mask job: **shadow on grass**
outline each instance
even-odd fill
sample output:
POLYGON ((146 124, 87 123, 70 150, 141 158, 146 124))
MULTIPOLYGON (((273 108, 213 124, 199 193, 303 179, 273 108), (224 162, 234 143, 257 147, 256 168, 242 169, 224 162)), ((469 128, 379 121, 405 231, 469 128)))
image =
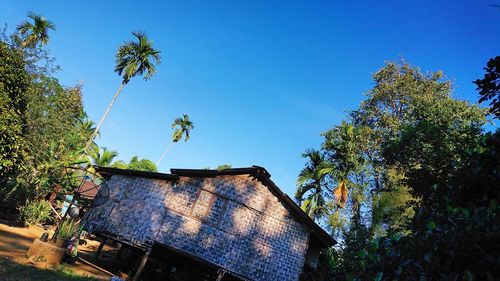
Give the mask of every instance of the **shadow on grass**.
POLYGON ((27 281, 31 280, 40 281, 97 281, 99 280, 91 277, 82 276, 74 272, 69 266, 61 265, 58 266, 53 269, 41 269, 26 265, 18 264, 11 260, 6 258, 0 258, 0 280, 5 281, 27 281))

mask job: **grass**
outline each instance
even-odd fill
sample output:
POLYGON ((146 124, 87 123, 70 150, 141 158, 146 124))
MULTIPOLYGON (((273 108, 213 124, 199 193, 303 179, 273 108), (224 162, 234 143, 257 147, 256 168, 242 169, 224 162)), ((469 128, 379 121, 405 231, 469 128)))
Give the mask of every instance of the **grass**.
POLYGON ((83 276, 76 273, 68 265, 60 265, 53 269, 40 269, 25 265, 18 264, 6 258, 0 258, 0 280, 5 281, 26 281, 30 280, 39 281, 97 281, 99 280, 91 277, 83 276))

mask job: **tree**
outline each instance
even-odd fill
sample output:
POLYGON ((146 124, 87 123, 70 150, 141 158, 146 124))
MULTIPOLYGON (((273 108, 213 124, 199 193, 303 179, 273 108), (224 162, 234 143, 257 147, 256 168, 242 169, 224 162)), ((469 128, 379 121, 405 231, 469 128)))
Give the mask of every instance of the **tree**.
POLYGON ((145 32, 134 31, 132 33, 137 41, 129 41, 119 47, 116 56, 115 72, 119 74, 123 79, 121 84, 118 90, 112 99, 106 110, 88 141, 84 149, 84 153, 86 153, 99 131, 101 126, 111 109, 123 88, 130 80, 132 78, 139 75, 143 75, 143 79, 146 81, 150 79, 156 72, 156 65, 161 63, 160 51, 153 48, 153 42, 149 40, 145 32))
POLYGON ((43 46, 44 45, 48 44, 49 38, 49 30, 55 30, 55 26, 53 23, 42 16, 32 12, 28 12, 27 17, 33 21, 31 22, 27 20, 21 23, 17 26, 17 30, 20 36, 21 44, 22 48, 35 48, 39 44, 43 46))
POLYGON ((223 164, 218 166, 217 165, 216 170, 221 171, 227 169, 231 169, 232 167, 232 165, 230 164, 223 164))
POLYGON ((118 155, 117 151, 109 150, 105 147, 102 148, 102 149, 97 146, 93 146, 92 151, 89 152, 89 162, 93 165, 103 167, 105 167, 126 168, 128 166, 122 161, 115 161, 114 163, 114 160, 118 155))
POLYGON ((0 199, 3 197, 1 193, 5 193, 9 191, 3 189, 6 183, 14 178, 21 170, 26 169, 27 151, 28 144, 23 136, 26 126, 26 120, 25 115, 27 108, 27 102, 26 94, 31 87, 31 81, 29 75, 25 69, 25 63, 21 53, 5 44, 4 42, 0 42, 0 199))
POLYGON ((161 161, 170 149, 173 144, 180 141, 184 136, 184 141, 187 142, 190 138, 190 133, 193 128, 194 130, 194 124, 193 122, 189 120, 189 116, 187 114, 183 114, 183 118, 176 118, 173 123, 171 128, 175 130, 174 131, 172 137, 172 141, 166 149, 156 164, 158 167, 161 161))
POLYGON ((491 59, 487 62, 487 66, 484 68, 486 72, 483 79, 478 79, 473 82, 477 85, 477 90, 479 90, 480 97, 479 101, 480 103, 485 101, 490 100, 490 113, 496 116, 496 118, 500 118, 500 56, 491 59))
POLYGON ((127 167, 127 169, 145 171, 156 172, 157 170, 157 168, 155 164, 151 161, 147 159, 141 159, 139 160, 137 156, 134 156, 130 161, 127 167))
MULTIPOLYGON (((326 134, 324 146, 333 163, 351 163, 349 183, 358 187, 360 201, 367 209, 365 220, 371 220, 371 234, 382 234, 391 227, 405 232, 405 224, 411 216, 416 198, 412 198, 410 190, 404 180, 411 167, 426 167, 437 172, 442 172, 449 160, 460 160, 463 147, 474 146, 481 135, 481 128, 485 121, 484 116, 485 111, 464 101, 451 98, 451 83, 443 79, 443 75, 440 71, 432 73, 423 73, 416 67, 409 65, 404 61, 400 63, 390 62, 373 75, 374 86, 368 93, 368 97, 360 104, 359 108, 353 111, 346 122, 358 130, 353 137, 342 137, 338 129, 329 130, 326 134), (418 131, 423 135, 409 135, 412 128, 424 128, 426 124, 433 124, 437 131, 418 131), (409 153, 404 153, 393 145, 393 140, 398 140, 408 134, 406 146, 401 146, 409 153), (354 148, 350 153, 338 153, 349 147, 342 148, 337 140, 351 140, 344 143, 354 148), (403 165, 398 159, 406 157, 408 161, 403 165), (351 165, 358 162, 358 167, 351 165)), ((339 167, 341 171, 346 169, 339 167)))
MULTIPOLYGON (((470 163, 464 149, 480 147, 486 111, 465 101, 452 98, 451 83, 444 79, 441 72, 423 73, 417 68, 404 62, 396 63, 391 62, 374 74, 374 87, 368 92, 368 96, 343 124, 326 132, 323 147, 330 161, 335 164, 339 174, 347 172, 350 194, 348 208, 341 210, 350 222, 343 234, 344 247, 340 254, 339 264, 335 269, 337 279, 400 279, 404 276, 415 280, 425 274, 432 279, 446 280, 461 265, 462 275, 469 267, 463 262, 455 263, 454 257, 448 256, 447 242, 457 254, 462 247, 468 246, 466 236, 453 236, 457 233, 466 233, 462 218, 457 217, 455 200, 452 182, 465 170, 470 163), (441 272, 436 265, 454 264, 441 272)), ((478 229, 482 222, 471 220, 471 224, 478 229)), ((489 217, 484 220, 494 225, 489 217)), ((490 228, 487 233, 494 233, 494 229, 490 228)))
POLYGON ((313 219, 318 219, 324 216, 327 212, 327 199, 329 199, 328 192, 332 191, 327 188, 326 181, 326 177, 328 173, 323 171, 331 169, 331 163, 327 161, 324 154, 320 151, 313 149, 309 149, 301 156, 307 160, 307 163, 300 173, 297 180, 297 190, 295 195, 295 199, 304 211, 313 219))
POLYGON ((39 63, 44 61, 46 53, 41 51, 38 43, 30 48, 30 55, 15 42, 6 40, 0 43, 0 152, 0 182, 0 200, 6 208, 14 208, 22 206, 29 200, 35 200, 50 191, 56 184, 63 181, 63 167, 67 166, 74 162, 77 158, 76 152, 81 150, 90 135, 85 133, 78 124, 84 116, 83 105, 81 99, 81 84, 74 87, 64 87, 51 74, 50 60, 45 61, 49 67, 37 67, 39 63), (45 56, 39 58, 40 53, 45 56))

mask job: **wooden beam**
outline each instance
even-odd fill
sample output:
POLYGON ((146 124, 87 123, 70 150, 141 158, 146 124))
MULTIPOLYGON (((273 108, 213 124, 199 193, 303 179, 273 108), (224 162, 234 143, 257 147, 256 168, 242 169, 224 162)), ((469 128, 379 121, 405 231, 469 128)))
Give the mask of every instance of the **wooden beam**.
POLYGON ((151 249, 148 249, 145 253, 137 270, 132 281, 136 281, 139 280, 140 275, 141 275, 144 268, 149 257, 149 255, 151 251, 151 249))
POLYGON ((53 204, 49 204, 50 207, 53 212, 60 221, 62 218, 52 205, 53 204))
POLYGON ((94 256, 96 260, 98 259, 105 244, 107 239, 105 238, 104 237, 100 244, 95 254, 95 256, 94 256))
POLYGON ((222 269, 218 269, 218 275, 216 279, 216 281, 222 281, 225 275, 226 271, 222 269))
POLYGON ((111 276, 114 276, 114 274, 94 264, 80 257, 76 258, 81 262, 86 264, 99 270, 111 276))

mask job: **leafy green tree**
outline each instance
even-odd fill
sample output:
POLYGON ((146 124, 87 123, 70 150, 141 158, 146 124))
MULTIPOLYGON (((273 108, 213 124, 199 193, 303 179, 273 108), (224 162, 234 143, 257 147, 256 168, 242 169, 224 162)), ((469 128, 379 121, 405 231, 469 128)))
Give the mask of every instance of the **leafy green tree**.
POLYGON ((5 189, 6 183, 11 180, 21 171, 26 169, 27 151, 28 144, 23 137, 23 133, 25 132, 26 122, 25 114, 27 109, 27 99, 25 93, 29 91, 31 87, 31 81, 29 75, 25 69, 25 63, 21 53, 0 41, 0 195, 9 191, 5 189))
POLYGON ((483 79, 478 79, 474 82, 477 86, 477 90, 479 90, 480 97, 479 101, 480 103, 485 101, 490 100, 490 113, 495 115, 497 119, 500 118, 500 56, 496 56, 495 58, 491 58, 487 63, 487 66, 484 68, 486 72, 483 79))
MULTIPOLYGON (((404 63, 389 63, 373 75, 374 86, 358 109, 352 112, 346 122, 356 133, 336 127, 324 133, 325 139, 323 146, 331 161, 337 164, 338 173, 347 173, 351 205, 342 210, 350 222, 343 233, 344 244, 336 271, 336 278, 390 280, 406 277, 417 278, 422 274, 440 271, 434 267, 425 267, 430 259, 429 252, 433 239, 438 240, 439 236, 429 236, 425 243, 420 244, 428 231, 435 232, 436 221, 432 219, 450 197, 443 196, 450 187, 449 182, 468 166, 463 148, 478 146, 482 135, 482 127, 485 122, 485 110, 467 102, 451 98, 451 82, 443 79, 442 72, 424 74, 417 68, 404 63)), ((432 275, 434 279, 447 280, 439 275, 432 275)), ((432 264, 438 265, 444 260, 432 260, 432 264)), ((443 212, 439 220, 446 219, 443 212)), ((441 252, 446 252, 445 248, 441 248, 441 252)))
POLYGON ((330 185, 338 187, 334 191, 334 201, 332 205, 333 209, 329 213, 328 222, 331 227, 334 234, 341 237, 341 232, 352 226, 355 227, 353 217, 356 214, 360 215, 362 205, 366 203, 367 194, 370 183, 368 179, 370 168, 366 153, 368 140, 367 128, 362 126, 356 126, 351 123, 344 122, 322 134, 325 138, 322 146, 326 156, 325 156, 332 165, 329 169, 323 171, 332 175, 330 185))
POLYGON ((50 21, 38 14, 32 12, 28 12, 28 17, 32 22, 27 20, 21 23, 17 27, 17 31, 20 35, 21 45, 24 48, 35 48, 39 44, 43 46, 48 44, 49 38, 49 30, 55 30, 55 25, 50 21))
POLYGON ((155 164, 151 161, 147 159, 141 159, 139 160, 137 156, 134 156, 130 161, 127 167, 127 169, 145 171, 156 172, 157 170, 157 168, 155 164))
POLYGON ((193 122, 189 120, 189 116, 187 114, 183 114, 182 118, 176 118, 173 123, 171 128, 175 130, 174 131, 172 137, 172 141, 166 149, 156 164, 158 167, 161 161, 170 149, 173 144, 180 141, 184 136, 184 141, 187 142, 190 138, 190 133, 193 128, 194 130, 194 124, 193 122))
POLYGON ((47 53, 40 49, 41 44, 35 44, 26 49, 20 48, 16 41, 1 41, 1 71, 0 78, 2 86, 0 102, 2 109, 2 138, 1 150, 3 150, 2 156, 9 157, 8 161, 3 163, 2 171, 9 174, 1 177, 0 194, 0 199, 9 208, 20 207, 29 201, 34 202, 55 186, 63 181, 63 167, 67 166, 75 161, 77 151, 82 149, 89 136, 80 130, 78 123, 84 115, 81 99, 81 89, 80 85, 73 87, 63 87, 56 78, 51 77, 52 71, 51 60, 46 58, 47 53), (38 66, 44 63, 50 67, 38 66), (7 141, 14 141, 14 144, 8 144, 7 141))
POLYGON ((227 169, 231 169, 232 167, 232 165, 230 164, 223 164, 218 166, 217 165, 216 170, 221 171, 227 169))
POLYGON ((119 47, 116 56, 115 72, 117 72, 123 79, 121 85, 111 101, 96 127, 93 133, 85 146, 84 153, 88 150, 99 131, 101 126, 111 109, 123 88, 130 80, 132 78, 139 75, 143 75, 143 79, 147 81, 156 73, 156 65, 161 64, 160 51, 153 48, 153 42, 149 40, 145 32, 134 31, 132 33, 136 40, 127 42, 119 47))
POLYGON ((463 101, 451 98, 451 83, 443 79, 442 72, 424 74, 419 69, 404 62, 398 64, 391 62, 373 75, 374 87, 368 93, 368 98, 362 102, 359 108, 351 113, 348 121, 357 131, 350 138, 346 134, 342 137, 341 130, 335 129, 326 132, 324 146, 333 163, 347 163, 338 167, 340 172, 350 171, 349 184, 359 192, 352 197, 370 211, 367 218, 371 221, 371 234, 382 234, 390 227, 405 232, 405 225, 413 213, 413 207, 418 200, 412 194, 404 179, 410 167, 423 166, 439 171, 452 159, 459 160, 463 147, 473 146, 479 138, 484 121, 484 110, 463 101), (435 123, 440 133, 428 131, 418 138, 414 135, 407 138, 406 148, 414 154, 404 154, 391 143, 398 140, 419 124, 435 123), (405 165, 392 159, 411 157, 405 165))

